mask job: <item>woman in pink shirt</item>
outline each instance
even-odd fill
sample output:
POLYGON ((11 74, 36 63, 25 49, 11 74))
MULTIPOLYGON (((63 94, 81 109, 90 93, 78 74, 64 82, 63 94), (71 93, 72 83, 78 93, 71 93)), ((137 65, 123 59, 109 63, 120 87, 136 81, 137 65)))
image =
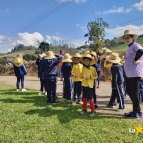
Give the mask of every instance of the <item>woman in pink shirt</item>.
POLYGON ((119 38, 121 42, 122 41, 123 41, 128 45, 128 49, 125 55, 124 72, 125 70, 127 86, 127 91, 129 95, 133 105, 133 111, 128 113, 123 114, 125 115, 123 116, 128 117, 136 118, 143 117, 143 114, 142 114, 139 102, 139 86, 140 78, 143 77, 143 49, 140 44, 137 43, 133 40, 136 40, 138 37, 138 35, 133 33, 131 30, 125 30, 124 33, 124 35, 119 38))

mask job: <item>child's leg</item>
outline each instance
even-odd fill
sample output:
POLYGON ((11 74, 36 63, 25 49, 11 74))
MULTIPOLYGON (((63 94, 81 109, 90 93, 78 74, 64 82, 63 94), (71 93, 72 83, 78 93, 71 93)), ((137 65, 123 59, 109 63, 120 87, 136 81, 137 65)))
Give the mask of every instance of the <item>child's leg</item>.
POLYGON ((89 87, 83 87, 83 110, 85 110, 86 112, 87 108, 87 98, 88 92, 87 88, 89 87))
POLYGON ((91 111, 91 112, 95 112, 95 108, 93 100, 92 101, 93 95, 93 88, 89 88, 88 86, 88 102, 90 103, 91 111))
POLYGON ((81 100, 81 90, 82 86, 80 85, 82 85, 81 81, 78 81, 77 84, 78 84, 77 87, 77 94, 78 102, 82 101, 81 100))
POLYGON ((57 86, 56 85, 57 81, 56 76, 53 76, 51 79, 50 84, 51 82, 51 86, 52 96, 52 101, 53 103, 56 102, 56 98, 57 100, 56 95, 56 88, 57 86))
POLYGON ((108 106, 113 106, 113 104, 115 101, 117 97, 117 89, 116 88, 112 88, 112 91, 110 99, 108 106))
POLYGON ((46 85, 47 97, 47 103, 51 103, 51 90, 52 86, 51 88, 51 83, 49 79, 50 78, 46 78, 46 85))
POLYGON ((77 82, 73 82, 73 102, 76 102, 76 98, 77 88, 78 90, 77 86, 77 82))
POLYGON ((117 96, 118 94, 119 105, 119 109, 124 109, 124 96, 122 90, 123 89, 122 85, 118 85, 117 83, 117 94, 118 92, 117 96))
POLYGON ((100 80, 100 71, 97 71, 98 79, 97 77, 98 86, 99 88, 100 80))
POLYGON ((23 75, 20 77, 21 81, 21 86, 23 90, 24 88, 24 75, 23 75))
POLYGON ((93 92, 93 97, 94 103, 96 106, 96 91, 95 86, 95 82, 94 80, 93 92))
POLYGON ((20 76, 16 76, 17 78, 16 86, 18 90, 19 89, 20 81, 20 76))

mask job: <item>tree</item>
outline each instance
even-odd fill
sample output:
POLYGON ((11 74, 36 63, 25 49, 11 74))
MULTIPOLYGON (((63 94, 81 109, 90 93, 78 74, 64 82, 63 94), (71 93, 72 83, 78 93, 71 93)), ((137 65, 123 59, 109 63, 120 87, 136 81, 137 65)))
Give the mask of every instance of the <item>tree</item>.
POLYGON ((48 43, 43 41, 43 42, 40 43, 39 48, 41 52, 45 52, 49 50, 50 45, 48 43))
POLYGON ((89 33, 87 33, 83 36, 88 37, 89 44, 91 42, 92 42, 92 46, 88 47, 97 52, 99 52, 102 47, 103 47, 104 43, 105 32, 105 28, 109 26, 108 23, 107 23, 101 18, 95 18, 95 21, 93 21, 89 22, 87 26, 88 32, 89 33), (94 43, 94 47, 93 45, 94 43))

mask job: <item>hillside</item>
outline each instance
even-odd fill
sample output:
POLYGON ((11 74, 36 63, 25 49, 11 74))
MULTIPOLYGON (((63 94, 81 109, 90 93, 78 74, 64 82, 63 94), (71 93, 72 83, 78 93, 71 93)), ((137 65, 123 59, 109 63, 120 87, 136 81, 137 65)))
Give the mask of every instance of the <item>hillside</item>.
MULTIPOLYGON (((110 47, 108 47, 111 51, 118 52, 122 52, 127 50, 128 46, 125 44, 118 44, 118 45, 110 47)), ((143 36, 141 37, 140 37, 135 41, 138 43, 143 47, 143 36)))

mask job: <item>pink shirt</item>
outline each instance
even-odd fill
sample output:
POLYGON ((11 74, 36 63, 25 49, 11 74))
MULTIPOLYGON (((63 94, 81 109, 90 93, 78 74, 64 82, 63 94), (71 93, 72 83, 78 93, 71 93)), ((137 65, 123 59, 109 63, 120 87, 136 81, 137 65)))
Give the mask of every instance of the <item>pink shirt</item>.
POLYGON ((134 59, 136 55, 136 52, 140 49, 142 49, 141 45, 137 44, 139 43, 134 42, 128 49, 125 55, 125 60, 124 67, 125 73, 127 77, 143 77, 143 56, 141 56, 140 60, 139 58, 140 63, 136 65, 134 63, 134 59))

